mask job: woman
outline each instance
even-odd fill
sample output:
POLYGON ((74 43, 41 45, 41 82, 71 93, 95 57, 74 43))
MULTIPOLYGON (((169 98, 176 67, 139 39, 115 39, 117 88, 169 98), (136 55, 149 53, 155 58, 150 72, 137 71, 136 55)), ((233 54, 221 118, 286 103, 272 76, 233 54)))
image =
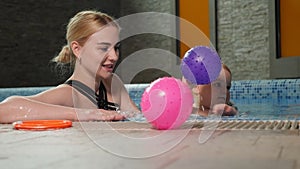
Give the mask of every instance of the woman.
POLYGON ((117 76, 112 73, 119 56, 119 28, 112 18, 106 14, 95 11, 83 11, 76 14, 68 23, 66 37, 68 44, 64 46, 59 54, 54 60, 59 63, 69 63, 74 66, 74 71, 70 78, 65 83, 46 91, 33 96, 21 97, 23 96, 12 96, 0 103, 0 123, 10 123, 20 120, 47 119, 63 119, 76 121, 80 120, 84 121, 95 120, 121 120, 125 117, 118 113, 119 110, 132 111, 139 111, 129 96, 122 82, 117 76))

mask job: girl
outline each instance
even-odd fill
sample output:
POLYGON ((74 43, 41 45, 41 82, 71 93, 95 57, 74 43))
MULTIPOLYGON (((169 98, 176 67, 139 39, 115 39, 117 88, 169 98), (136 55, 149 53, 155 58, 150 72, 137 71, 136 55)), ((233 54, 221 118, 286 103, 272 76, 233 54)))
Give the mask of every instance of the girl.
POLYGON ((58 119, 62 119, 75 121, 104 120, 102 121, 121 120, 125 117, 118 113, 119 110, 132 111, 139 111, 129 96, 122 82, 113 72, 116 63, 119 57, 119 29, 118 24, 114 22, 112 18, 106 14, 95 11, 83 11, 76 14, 68 23, 66 37, 68 43, 62 49, 58 56, 52 60, 64 64, 70 64, 75 67, 73 73, 65 83, 36 95, 24 97, 25 96, 12 96, 0 103, 0 123, 10 123, 21 120, 58 119))
MULTIPOLYGON (((196 113, 203 116, 207 116, 211 113, 220 114, 224 116, 230 116, 235 115, 238 113, 237 109, 230 101, 230 94, 229 89, 230 91, 231 85, 232 77, 230 69, 224 64, 222 64, 222 68, 220 74, 220 75, 216 80, 209 84, 203 85, 197 85, 192 88, 193 93, 194 97, 194 102, 195 102, 193 106, 196 113)), ((187 83, 185 79, 182 80, 187 83)))

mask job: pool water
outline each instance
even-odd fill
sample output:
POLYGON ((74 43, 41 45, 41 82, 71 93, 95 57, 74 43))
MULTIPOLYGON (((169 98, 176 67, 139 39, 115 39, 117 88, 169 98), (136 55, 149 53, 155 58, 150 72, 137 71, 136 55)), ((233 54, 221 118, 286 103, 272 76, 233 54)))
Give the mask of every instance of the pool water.
MULTIPOLYGON (((239 114, 235 116, 223 116, 222 120, 294 120, 300 120, 300 79, 280 79, 276 80, 249 80, 233 81, 231 91, 231 99, 235 104, 238 108, 239 114)), ((38 93, 47 89, 52 88, 50 87, 4 88, 0 89, 0 101, 12 95, 30 95, 38 93)), ((125 84, 130 96, 139 108, 140 106, 141 97, 145 89, 149 84, 125 84)), ((140 114, 131 120, 138 121, 146 121, 144 117, 140 114)), ((191 115, 191 119, 195 119, 199 120, 206 119, 205 117, 191 115)))
POLYGON ((300 118, 300 103, 289 104, 279 103, 276 104, 272 103, 263 103, 259 104, 241 104, 237 105, 239 109, 239 115, 236 116, 236 118, 252 120, 258 120, 256 119, 265 120, 299 120, 300 118))
MULTIPOLYGON (((255 103, 248 103, 241 100, 240 102, 236 102, 235 104, 238 108, 239 113, 237 115, 233 116, 223 116, 219 119, 222 120, 247 120, 251 121, 260 120, 300 120, 300 104, 299 100, 289 101, 291 100, 282 100, 278 102, 274 102, 274 100, 261 100, 259 103, 257 99, 255 103)), ((193 114, 192 114, 188 120, 189 121, 200 120, 204 120, 209 119, 209 118, 193 114)), ((131 121, 144 122, 146 121, 145 117, 141 114, 138 115, 129 119, 131 121)), ((139 105, 139 102, 135 104, 139 105)))
POLYGON ((237 107, 238 107, 239 113, 235 118, 241 119, 254 120, 296 120, 300 119, 300 79, 278 79, 276 80, 251 80, 233 81, 232 84, 231 94, 231 98, 237 107))
MULTIPOLYGON (((222 120, 287 120, 300 120, 300 79, 278 79, 276 80, 249 80, 233 81, 232 84, 231 95, 231 99, 235 104, 238 108, 239 114, 235 116, 223 116, 222 120)), ((143 90, 140 90, 138 86, 130 88, 130 94, 137 106, 140 106, 140 100, 143 90)), ((204 120, 208 118, 192 115, 189 120, 204 120)), ((135 119, 141 122, 145 120, 142 115, 135 119)), ((142 85, 142 88, 144 88, 148 85, 142 85)))

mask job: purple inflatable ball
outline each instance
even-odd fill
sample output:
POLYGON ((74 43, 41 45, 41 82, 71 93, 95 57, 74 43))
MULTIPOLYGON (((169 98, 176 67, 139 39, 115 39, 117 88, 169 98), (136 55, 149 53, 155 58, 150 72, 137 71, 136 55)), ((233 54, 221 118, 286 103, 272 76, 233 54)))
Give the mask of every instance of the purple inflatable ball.
POLYGON ((218 78, 221 70, 221 60, 217 52, 212 48, 205 46, 196 46, 187 51, 184 56, 181 63, 181 71, 185 79, 186 79, 192 83, 197 85, 204 84, 209 84, 218 78))

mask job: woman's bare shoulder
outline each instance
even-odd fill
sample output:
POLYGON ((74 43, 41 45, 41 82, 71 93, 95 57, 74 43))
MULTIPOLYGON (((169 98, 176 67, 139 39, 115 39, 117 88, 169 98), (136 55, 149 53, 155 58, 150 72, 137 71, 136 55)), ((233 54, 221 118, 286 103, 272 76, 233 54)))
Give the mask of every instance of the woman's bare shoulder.
POLYGON ((64 84, 62 84, 44 91, 35 95, 29 96, 27 97, 30 99, 31 99, 42 102, 52 104, 67 106, 71 106, 72 104, 72 87, 68 85, 64 84))

